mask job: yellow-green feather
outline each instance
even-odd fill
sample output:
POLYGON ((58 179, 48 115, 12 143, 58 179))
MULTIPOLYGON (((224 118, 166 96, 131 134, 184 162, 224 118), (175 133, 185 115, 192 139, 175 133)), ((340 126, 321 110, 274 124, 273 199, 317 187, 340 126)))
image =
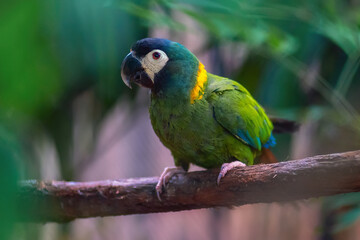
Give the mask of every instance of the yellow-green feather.
MULTIPOLYGON (((192 94, 193 89, 197 89, 198 79, 198 74, 189 74, 189 81, 191 82, 186 91, 182 91, 181 95, 152 94, 150 110, 150 115, 153 127, 156 133, 164 145, 171 150, 175 160, 175 165, 183 166, 186 170, 191 162, 202 167, 209 168, 220 167, 223 163, 238 160, 250 165, 253 164, 254 157, 260 153, 261 147, 269 138, 273 127, 270 121, 261 107, 252 97, 244 87, 234 81, 204 72, 206 73, 206 81, 204 81, 199 92, 201 97, 193 98, 194 94, 192 94), (242 132, 248 133, 248 138, 253 139, 250 144, 246 139, 242 139, 242 132)), ((170 76, 166 81, 178 81, 182 80, 176 76, 170 76)), ((201 63, 198 62, 197 73, 199 73, 199 68, 201 63)), ((167 85, 170 89, 171 84, 167 85)))

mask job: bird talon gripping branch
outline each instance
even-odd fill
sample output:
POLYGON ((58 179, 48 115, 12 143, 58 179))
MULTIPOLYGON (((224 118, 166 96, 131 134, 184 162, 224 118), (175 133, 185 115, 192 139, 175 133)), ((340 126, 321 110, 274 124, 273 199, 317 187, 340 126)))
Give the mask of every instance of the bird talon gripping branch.
POLYGON ((218 187, 220 184, 221 179, 226 175, 228 171, 229 171, 235 167, 244 167, 247 165, 239 161, 234 161, 230 163, 226 163, 222 164, 219 175, 218 174, 217 183, 218 187))
POLYGON ((162 188, 165 188, 168 182, 175 174, 184 173, 185 171, 180 167, 166 167, 160 177, 156 186, 156 190, 158 199, 161 201, 161 197, 160 196, 162 192, 162 188))

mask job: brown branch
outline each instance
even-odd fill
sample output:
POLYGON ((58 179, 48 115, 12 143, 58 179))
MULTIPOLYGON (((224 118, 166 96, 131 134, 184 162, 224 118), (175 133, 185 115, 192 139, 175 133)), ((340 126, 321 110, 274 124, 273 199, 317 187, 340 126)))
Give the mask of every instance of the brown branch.
POLYGON ((21 213, 22 221, 38 221, 42 222, 53 221, 60 222, 69 221, 78 218, 135 214, 176 211, 224 206, 238 206, 246 204, 258 203, 281 202, 360 191, 360 151, 348 152, 317 156, 298 160, 272 164, 251 166, 243 168, 236 168, 230 171, 221 182, 220 186, 216 186, 216 178, 220 170, 216 169, 189 173, 185 175, 178 175, 173 177, 163 193, 161 203, 157 198, 155 191, 155 186, 158 177, 134 179, 100 181, 96 182, 26 181, 21 184, 19 195, 18 209, 21 213))

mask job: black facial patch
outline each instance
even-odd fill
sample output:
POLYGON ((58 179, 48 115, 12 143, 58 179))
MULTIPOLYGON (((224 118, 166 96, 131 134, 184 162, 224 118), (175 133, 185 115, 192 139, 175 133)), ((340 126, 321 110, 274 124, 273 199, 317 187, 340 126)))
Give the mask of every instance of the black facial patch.
POLYGON ((136 42, 131 48, 133 52, 134 52, 136 57, 140 58, 145 56, 148 53, 155 49, 159 49, 165 52, 166 54, 166 50, 172 43, 170 40, 158 38, 146 38, 136 42))

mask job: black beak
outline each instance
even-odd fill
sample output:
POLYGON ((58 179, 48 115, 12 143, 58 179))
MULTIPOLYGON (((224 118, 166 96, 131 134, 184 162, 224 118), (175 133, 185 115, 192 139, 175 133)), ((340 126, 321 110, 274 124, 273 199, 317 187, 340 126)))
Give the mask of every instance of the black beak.
POLYGON ((137 58, 133 56, 133 52, 130 52, 125 58, 122 63, 121 70, 121 76, 125 84, 130 88, 132 88, 131 83, 133 82, 141 86, 148 88, 152 88, 154 84, 154 83, 145 71, 141 64, 141 63, 137 58))

